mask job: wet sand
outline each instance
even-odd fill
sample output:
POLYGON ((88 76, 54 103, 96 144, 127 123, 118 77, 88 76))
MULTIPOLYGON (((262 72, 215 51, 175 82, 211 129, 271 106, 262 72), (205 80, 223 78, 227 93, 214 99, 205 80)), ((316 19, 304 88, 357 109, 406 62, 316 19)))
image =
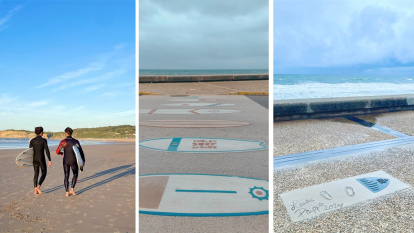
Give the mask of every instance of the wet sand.
MULTIPOLYGON (((97 145, 82 146, 86 156, 86 164, 83 172, 79 174, 77 183, 75 188, 76 196, 66 197, 63 183, 64 175, 62 165, 62 157, 54 153, 55 147, 50 147, 52 159, 52 167, 48 168, 47 176, 41 188, 43 195, 33 195, 33 167, 18 167, 15 163, 15 158, 24 149, 14 149, 0 150, 0 184, 2 188, 0 192, 0 228, 2 232, 135 232, 135 144, 125 144, 97 145)), ((73 177, 71 172, 70 181, 73 177)))

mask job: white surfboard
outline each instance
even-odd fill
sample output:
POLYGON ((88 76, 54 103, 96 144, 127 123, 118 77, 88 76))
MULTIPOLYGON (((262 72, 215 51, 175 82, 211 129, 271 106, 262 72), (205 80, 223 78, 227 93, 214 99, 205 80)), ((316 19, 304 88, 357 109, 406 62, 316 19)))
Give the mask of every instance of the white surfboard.
POLYGON ((182 107, 187 106, 195 107, 202 106, 212 106, 216 107, 227 106, 231 106, 235 104, 231 104, 215 103, 174 103, 172 104, 162 104, 160 105, 169 106, 177 106, 179 107, 184 106, 182 107))
POLYGON ((170 152, 195 153, 216 153, 239 152, 244 152, 248 151, 263 150, 268 148, 262 144, 265 142, 256 141, 222 138, 209 138, 187 137, 177 137, 175 138, 162 138, 152 139, 140 141, 139 146, 143 148, 154 150, 170 152))
POLYGON ((238 110, 232 110, 212 109, 140 109, 139 112, 141 114, 210 114, 229 113, 234 113, 241 112, 238 110))
POLYGON ((146 121, 140 121, 139 125, 141 126, 152 127, 175 128, 214 128, 233 127, 237 127, 250 125, 251 124, 247 122, 237 121, 215 120, 150 120, 146 121))
POLYGON ((81 173, 83 171, 83 167, 81 170, 81 166, 83 166, 83 160, 81 156, 81 154, 77 146, 73 146, 73 149, 75 153, 78 165, 78 169, 81 173))
POLYGON ((33 148, 28 148, 22 152, 17 156, 15 161, 18 166, 33 166, 33 158, 34 152, 33 148))
POLYGON ((156 174, 152 175, 144 175, 139 177, 139 213, 146 214, 170 216, 191 216, 195 217, 222 216, 240 216, 268 214, 269 198, 268 181, 253 178, 219 175, 191 174, 156 174))

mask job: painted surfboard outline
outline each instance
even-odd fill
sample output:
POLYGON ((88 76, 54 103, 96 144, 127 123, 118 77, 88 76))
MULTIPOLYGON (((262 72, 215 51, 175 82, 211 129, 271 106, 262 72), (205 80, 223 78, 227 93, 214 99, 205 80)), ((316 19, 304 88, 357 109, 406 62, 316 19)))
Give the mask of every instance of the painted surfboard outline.
MULTIPOLYGON (((192 217, 224 217, 241 216, 260 215, 269 214, 269 210, 265 211, 249 212, 224 213, 183 213, 169 212, 149 211, 145 211, 139 210, 139 213, 142 214, 154 215, 169 216, 192 217)), ((161 176, 184 175, 190 175, 211 176, 228 177, 239 178, 256 180, 269 182, 270 181, 256 178, 237 176, 226 175, 210 174, 205 174, 183 173, 161 173, 159 174, 151 174, 141 175, 138 177, 155 176, 161 176)))
POLYGON ((168 115, 178 115, 193 114, 197 115, 204 114, 224 114, 237 113, 241 112, 240 110, 228 109, 199 109, 201 108, 193 109, 160 109, 157 108, 153 109, 139 109, 139 114, 158 114, 163 115, 161 114, 168 115))
MULTIPOLYGON (((213 140, 217 139, 222 140, 233 140, 238 141, 253 142, 258 143, 259 148, 255 148, 246 150, 236 150, 216 151, 179 151, 169 150, 170 148, 167 149, 167 150, 155 148, 144 146, 141 145, 141 143, 149 141, 152 141, 164 139, 172 139, 171 144, 173 144, 173 139, 176 139, 173 137, 167 137, 165 138, 148 139, 139 142, 139 147, 152 150, 168 152, 190 153, 218 153, 239 152, 243 152, 261 150, 265 150, 269 148, 265 146, 264 145, 265 142, 249 140, 238 139, 222 138, 216 138, 196 137, 178 137, 176 138, 185 139, 206 139, 213 140)), ((175 147, 179 147, 179 142, 177 145, 172 145, 175 147)))
POLYGON ((215 120, 150 120, 146 121, 141 121, 139 122, 139 126, 151 127, 168 128, 216 128, 237 127, 247 126, 251 124, 249 122, 237 121, 215 120), (174 123, 179 123, 175 126, 174 123), (201 124, 205 122, 205 125, 201 124))
POLYGON ((213 107, 211 106, 217 107, 228 106, 232 106, 236 104, 222 103, 172 103, 170 104, 162 104, 160 105, 167 106, 184 107, 213 107))

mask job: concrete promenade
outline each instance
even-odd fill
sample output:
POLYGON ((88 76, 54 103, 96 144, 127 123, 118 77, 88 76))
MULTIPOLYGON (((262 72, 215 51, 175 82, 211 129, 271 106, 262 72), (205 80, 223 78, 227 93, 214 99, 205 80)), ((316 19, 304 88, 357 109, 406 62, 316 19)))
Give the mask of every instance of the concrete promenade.
POLYGON ((180 82, 172 83, 139 83, 139 94, 142 95, 187 95, 229 95, 233 94, 250 95, 268 95, 269 87, 269 80, 251 80, 249 81, 226 81, 204 82, 188 82, 184 83, 180 82))
POLYGON ((269 80, 268 74, 225 74, 221 75, 155 75, 139 76, 139 83, 166 83, 177 82, 201 82, 224 81, 235 81, 258 80, 269 80))
POLYGON ((274 101, 274 121, 289 120, 306 119, 330 117, 361 114, 368 114, 399 111, 406 110, 414 110, 414 95, 393 95, 389 96, 378 96, 356 97, 330 98, 286 100, 278 100, 274 101))

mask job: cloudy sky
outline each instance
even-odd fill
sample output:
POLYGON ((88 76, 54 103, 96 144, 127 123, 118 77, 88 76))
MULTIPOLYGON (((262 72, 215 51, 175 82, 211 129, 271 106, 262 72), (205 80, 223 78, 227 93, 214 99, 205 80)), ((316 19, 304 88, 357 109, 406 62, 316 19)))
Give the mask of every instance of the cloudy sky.
POLYGON ((393 1, 355 0, 331 0, 320 1, 310 0, 275 0, 274 7, 274 73, 339 74, 360 74, 385 75, 412 74, 414 70, 414 45, 412 41, 414 37, 414 2, 397 0, 393 1))
POLYGON ((173 0, 140 0, 139 11, 140 26, 139 31, 139 69, 268 69, 268 1, 264 0, 173 0))
POLYGON ((133 0, 113 1, 36 1, 0 0, 0 125, 0 130, 11 129, 33 130, 37 126, 43 126, 46 131, 61 131, 68 126, 75 128, 128 124, 135 125, 135 4, 133 0))

